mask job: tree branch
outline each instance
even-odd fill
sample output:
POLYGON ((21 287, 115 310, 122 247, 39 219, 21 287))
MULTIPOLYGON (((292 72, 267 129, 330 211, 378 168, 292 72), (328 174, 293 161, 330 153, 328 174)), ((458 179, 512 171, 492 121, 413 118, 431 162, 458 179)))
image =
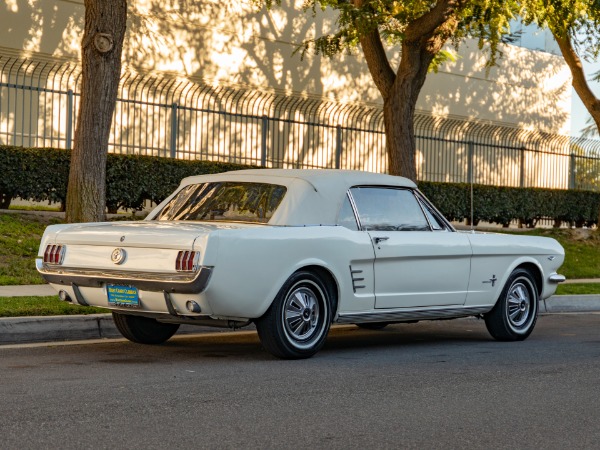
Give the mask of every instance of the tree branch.
MULTIPOLYGON (((384 100, 389 97, 393 85, 395 80, 395 74, 390 64, 386 53, 382 43, 380 34, 377 28, 367 34, 359 36, 359 40, 370 72, 373 79, 384 100)), ((355 8, 360 8, 364 5, 364 0, 352 0, 353 4, 355 8)))
POLYGON ((424 37, 428 37, 432 35, 440 25, 444 24, 455 11, 461 8, 466 4, 466 0, 439 0, 431 10, 409 24, 405 33, 405 40, 412 41, 417 41, 424 37))
POLYGON ((379 32, 376 28, 375 30, 366 35, 364 35, 359 38, 368 67, 374 81, 384 100, 389 96, 395 80, 395 74, 390 64, 384 49, 379 32))
POLYGON ((586 108, 594 120, 600 130, 600 101, 595 95, 588 85, 583 68, 582 62, 573 47, 568 34, 564 37, 559 35, 553 31, 553 34, 558 44, 565 61, 569 67, 573 78, 572 83, 573 87, 584 104, 586 108))

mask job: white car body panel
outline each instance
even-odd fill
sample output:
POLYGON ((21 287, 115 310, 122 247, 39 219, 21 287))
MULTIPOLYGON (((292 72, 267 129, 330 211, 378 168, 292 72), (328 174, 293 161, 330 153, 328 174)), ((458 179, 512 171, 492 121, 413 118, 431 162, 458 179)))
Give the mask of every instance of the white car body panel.
POLYGON ((472 251, 469 240, 464 234, 441 232, 437 233, 417 231, 411 232, 395 231, 397 232, 369 232, 373 239, 384 237, 388 239, 375 245, 375 276, 378 281, 376 289, 376 308, 389 308, 463 305, 466 301, 472 251))
POLYGON ((337 280, 341 310, 362 310, 374 308, 373 250, 370 239, 363 233, 353 232, 341 227, 327 226, 258 228, 242 234, 238 232, 236 237, 228 236, 226 232, 220 232, 219 259, 205 294, 214 314, 221 316, 231 314, 242 317, 259 317, 264 313, 283 284, 291 274, 304 267, 315 266, 324 268, 337 280), (364 267, 364 287, 355 294, 352 289, 349 266, 364 267), (232 277, 232 273, 244 275, 232 277), (248 256, 240 258, 240 253, 248 256))
POLYGON ((175 193, 159 205, 144 221, 88 224, 54 225, 47 228, 40 245, 38 269, 57 291, 64 291, 72 301, 175 322, 190 323, 197 318, 240 322, 260 318, 267 310, 288 278, 298 270, 309 268, 318 272, 338 295, 334 321, 354 323, 379 320, 399 321, 417 318, 440 318, 479 314, 491 310, 512 271, 523 264, 537 268, 541 286, 540 299, 552 295, 557 286, 548 281, 564 261, 564 250, 555 240, 544 238, 444 231, 356 231, 335 224, 349 188, 356 186, 379 186, 415 189, 415 184, 402 178, 360 172, 317 170, 251 170, 193 177, 183 180, 179 189, 192 184, 219 181, 249 181, 286 186, 287 193, 267 224, 221 222, 153 221, 175 193), (122 278, 125 285, 139 286, 140 307, 135 310, 108 305, 106 284, 119 284, 122 278), (179 251, 199 251, 200 276, 206 276, 200 288, 181 287, 195 275, 176 272, 175 264, 179 251), (63 263, 55 267, 41 262, 48 244, 62 245, 66 247, 63 263), (111 254, 118 247, 128 255, 119 265, 111 261, 111 254), (201 313, 192 313, 185 308, 190 299, 200 304, 201 313), (389 238, 374 246, 374 237, 389 238), (178 277, 171 287, 166 280, 178 277))

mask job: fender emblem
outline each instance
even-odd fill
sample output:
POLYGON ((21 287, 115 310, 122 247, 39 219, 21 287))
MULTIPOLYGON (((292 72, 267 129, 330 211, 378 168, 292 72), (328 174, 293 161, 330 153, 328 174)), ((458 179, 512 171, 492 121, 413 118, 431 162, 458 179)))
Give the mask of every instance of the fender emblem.
POLYGON ((491 283, 492 287, 496 286, 495 285, 495 282, 498 281, 498 280, 494 274, 488 281, 483 281, 482 283, 486 284, 491 283))

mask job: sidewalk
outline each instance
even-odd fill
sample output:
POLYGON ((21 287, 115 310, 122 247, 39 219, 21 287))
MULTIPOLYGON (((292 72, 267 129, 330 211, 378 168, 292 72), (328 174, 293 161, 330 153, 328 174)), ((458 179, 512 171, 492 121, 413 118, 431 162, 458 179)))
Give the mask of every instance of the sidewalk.
POLYGON ((41 285, 22 285, 4 286, 0 286, 0 297, 14 297, 37 296, 53 296, 58 294, 51 286, 47 284, 41 285))
POLYGON ((584 279, 568 279, 563 282, 565 284, 593 284, 600 283, 600 279, 594 278, 588 278, 584 279))
MULTIPOLYGON (((12 344, 96 339, 121 337, 112 320, 111 314, 93 314, 91 315, 77 315, 65 316, 0 318, 0 347, 4 344, 12 344)), ((540 303, 540 314, 557 313, 567 313, 600 312, 600 295, 565 295, 563 296, 554 296, 540 303)), ((39 296, 52 296, 57 294, 49 285, 26 285, 24 286, 0 286, 0 297, 39 296)), ((182 325, 178 334, 202 333, 223 331, 222 329, 189 325, 182 325)), ((576 281, 584 283, 600 283, 599 279, 576 281)))

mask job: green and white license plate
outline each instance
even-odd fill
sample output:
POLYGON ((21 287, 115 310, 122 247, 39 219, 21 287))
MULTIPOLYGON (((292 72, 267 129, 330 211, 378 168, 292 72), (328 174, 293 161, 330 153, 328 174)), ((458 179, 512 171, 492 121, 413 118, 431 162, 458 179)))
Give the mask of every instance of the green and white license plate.
POLYGON ((139 298, 138 289, 132 286, 112 285, 107 285, 107 290, 108 300, 109 306, 128 307, 139 307, 139 298))

